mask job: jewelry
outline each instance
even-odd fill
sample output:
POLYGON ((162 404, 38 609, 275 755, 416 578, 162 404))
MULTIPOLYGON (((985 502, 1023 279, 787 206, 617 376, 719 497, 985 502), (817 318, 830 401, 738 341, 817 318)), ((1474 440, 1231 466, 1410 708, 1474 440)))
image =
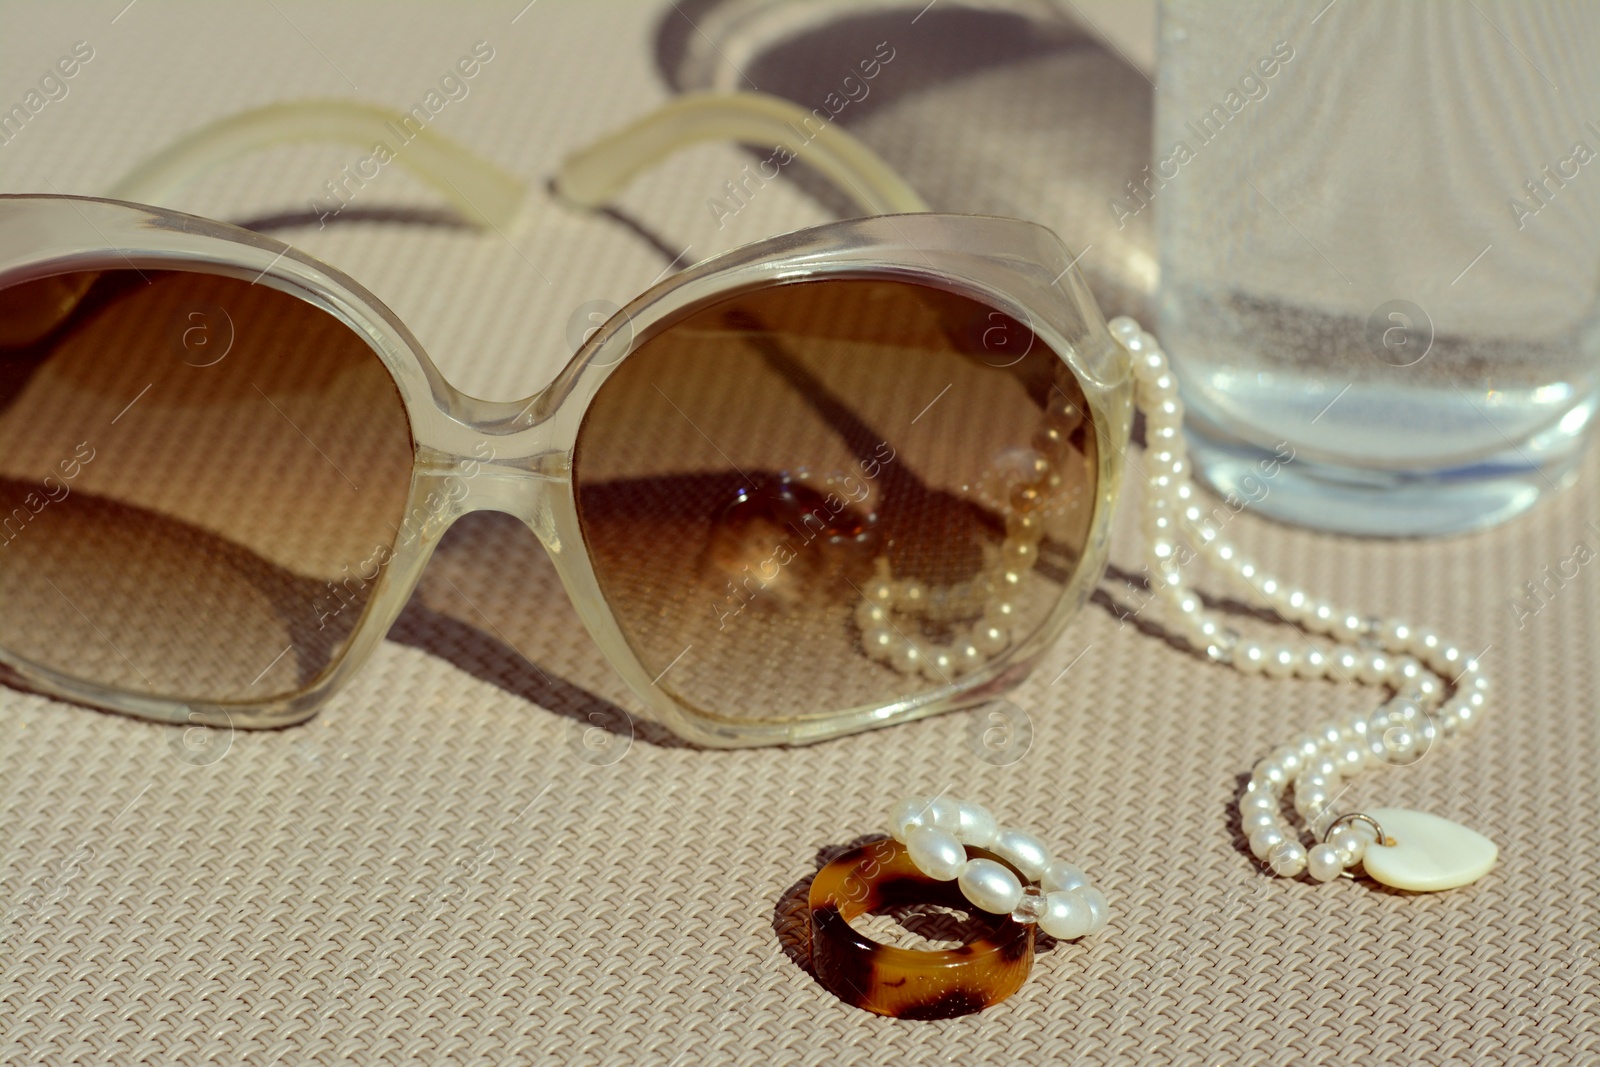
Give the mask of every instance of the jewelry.
MULTIPOLYGON (((981 914, 979 935, 953 950, 913 950, 882 945, 851 927, 850 919, 889 905, 932 904, 952 908, 967 907, 956 882, 931 879, 916 866, 903 843, 883 838, 844 854, 818 872, 809 889, 812 966, 818 981, 846 1002, 881 1015, 913 1019, 947 1018, 974 1013, 1013 994, 1026 979, 1033 962, 1035 925, 1000 915, 981 914)), ((992 853, 977 851, 984 857, 999 865, 992 853)))
POLYGON ((889 810, 890 832, 905 846, 911 860, 924 875, 941 882, 955 881, 968 902, 987 913, 1008 915, 1018 923, 1039 925, 1048 935, 1065 941, 1100 932, 1107 925, 1108 907, 1104 894, 1089 884, 1083 870, 1054 858, 1040 839, 1021 830, 999 826, 994 816, 980 804, 943 797, 907 797, 889 810), (988 856, 970 857, 967 849, 984 850, 988 856))
POLYGON ((932 589, 913 579, 894 579, 887 556, 876 557, 874 580, 862 591, 864 599, 855 612, 855 620, 866 654, 904 674, 921 674, 931 681, 945 683, 971 672, 1011 646, 1017 611, 1010 599, 1038 558, 1047 522, 1057 505, 1062 479, 1057 469, 1069 450, 1072 434, 1085 422, 1085 414, 1059 389, 1053 391, 1044 411, 1044 425, 1033 437, 1032 446, 1007 469, 994 464, 973 488, 986 508, 1005 517, 1005 533, 999 548, 984 544, 984 563, 973 580, 932 589), (957 631, 955 639, 945 646, 909 640, 894 623, 895 613, 941 621, 976 616, 976 621, 957 631))
POLYGON ((1409 764, 1428 752, 1437 740, 1457 736, 1482 717, 1492 686, 1477 658, 1438 634, 1395 619, 1374 619, 1347 612, 1263 573, 1220 536, 1191 484, 1182 433, 1183 409, 1166 357, 1153 338, 1128 317, 1110 322, 1110 332, 1132 357, 1137 403, 1146 420, 1148 480, 1142 518, 1151 572, 1159 577, 1156 590, 1178 635, 1210 659, 1249 674, 1327 678, 1390 688, 1395 694, 1374 713, 1350 715, 1328 723, 1276 749, 1256 765, 1238 807, 1251 852, 1277 875, 1327 882, 1360 863, 1374 880, 1402 889, 1432 891, 1468 884, 1491 869, 1498 851, 1487 838, 1438 816, 1392 809, 1342 815, 1332 807, 1343 779, 1369 766, 1409 764), (1191 541, 1197 554, 1227 573, 1246 596, 1307 633, 1329 635, 1339 643, 1326 652, 1312 644, 1271 646, 1242 638, 1188 588, 1181 573, 1191 541), (1295 810, 1315 841, 1308 849, 1297 830, 1281 817, 1284 797, 1292 792, 1295 810))

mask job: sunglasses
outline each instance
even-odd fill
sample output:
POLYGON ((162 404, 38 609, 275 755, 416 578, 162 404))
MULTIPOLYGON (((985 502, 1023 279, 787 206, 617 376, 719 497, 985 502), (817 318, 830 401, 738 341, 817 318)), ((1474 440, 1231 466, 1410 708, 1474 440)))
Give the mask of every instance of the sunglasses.
MULTIPOLYGON (((354 280, 270 236, 128 200, 159 200, 209 164, 294 133, 371 145, 389 116, 360 106, 325 103, 265 109, 205 129, 132 174, 112 200, 36 195, 0 197, 0 663, 10 684, 147 719, 269 728, 309 718, 357 671, 400 613, 443 534, 461 516, 486 509, 517 516, 543 544, 587 630, 648 711, 687 740, 714 747, 810 742, 987 701, 1020 681, 1059 635, 1102 575, 1131 416, 1130 358, 1109 332, 1065 245, 1047 229, 1020 220, 925 213, 874 216, 819 226, 736 249, 662 280, 598 326, 546 390, 513 404, 475 400, 447 383, 400 320, 354 280)), ((873 210, 921 205, 874 155, 832 126, 802 132, 780 102, 692 97, 572 158, 554 185, 568 199, 596 204, 667 150, 712 137, 789 145, 873 210)), ((485 227, 509 226, 521 185, 424 129, 398 155, 485 227)))

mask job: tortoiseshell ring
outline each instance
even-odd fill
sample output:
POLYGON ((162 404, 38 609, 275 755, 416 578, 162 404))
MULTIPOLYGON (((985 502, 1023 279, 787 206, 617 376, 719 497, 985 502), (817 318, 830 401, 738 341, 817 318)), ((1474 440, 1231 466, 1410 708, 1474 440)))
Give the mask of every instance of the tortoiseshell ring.
MULTIPOLYGON (((1036 925, 974 910, 955 881, 936 881, 919 871, 901 843, 886 838, 857 848, 834 860, 815 875, 809 895, 812 964, 819 982, 845 1001, 878 1014, 907 1019, 939 1019, 971 1014, 1005 999, 1019 988, 1032 968, 1036 925), (976 938, 953 950, 911 950, 884 945, 869 939, 850 925, 850 919, 886 906, 930 903, 969 912, 979 924, 987 924, 976 938)), ((996 854, 971 847, 968 856, 988 858, 1012 866, 996 854)))

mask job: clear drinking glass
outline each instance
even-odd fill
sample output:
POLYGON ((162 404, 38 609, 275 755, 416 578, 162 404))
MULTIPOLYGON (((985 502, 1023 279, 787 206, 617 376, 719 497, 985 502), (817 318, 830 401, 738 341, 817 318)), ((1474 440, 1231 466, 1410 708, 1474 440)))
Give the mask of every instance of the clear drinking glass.
POLYGON ((1342 532, 1396 536, 1452 533, 1504 521, 1572 478, 1594 421, 1600 353, 1595 320, 1600 267, 1600 5, 1475 1, 1281 0, 1162 0, 1154 161, 1110 207, 1120 218, 1155 210, 1161 261, 1159 325, 1185 393, 1196 470, 1211 485, 1283 520, 1342 532))

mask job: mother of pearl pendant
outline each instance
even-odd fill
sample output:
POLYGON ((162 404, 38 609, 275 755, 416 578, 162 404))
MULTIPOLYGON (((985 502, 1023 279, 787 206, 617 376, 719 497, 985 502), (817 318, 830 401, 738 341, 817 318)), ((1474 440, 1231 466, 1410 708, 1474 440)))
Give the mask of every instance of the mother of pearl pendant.
POLYGON ((1485 836, 1457 823, 1428 813, 1396 808, 1375 808, 1365 812, 1382 827, 1386 840, 1368 845, 1362 860, 1365 872, 1376 881, 1395 888, 1417 892, 1440 891, 1466 885, 1476 881, 1492 868, 1498 857, 1498 847, 1485 836))

